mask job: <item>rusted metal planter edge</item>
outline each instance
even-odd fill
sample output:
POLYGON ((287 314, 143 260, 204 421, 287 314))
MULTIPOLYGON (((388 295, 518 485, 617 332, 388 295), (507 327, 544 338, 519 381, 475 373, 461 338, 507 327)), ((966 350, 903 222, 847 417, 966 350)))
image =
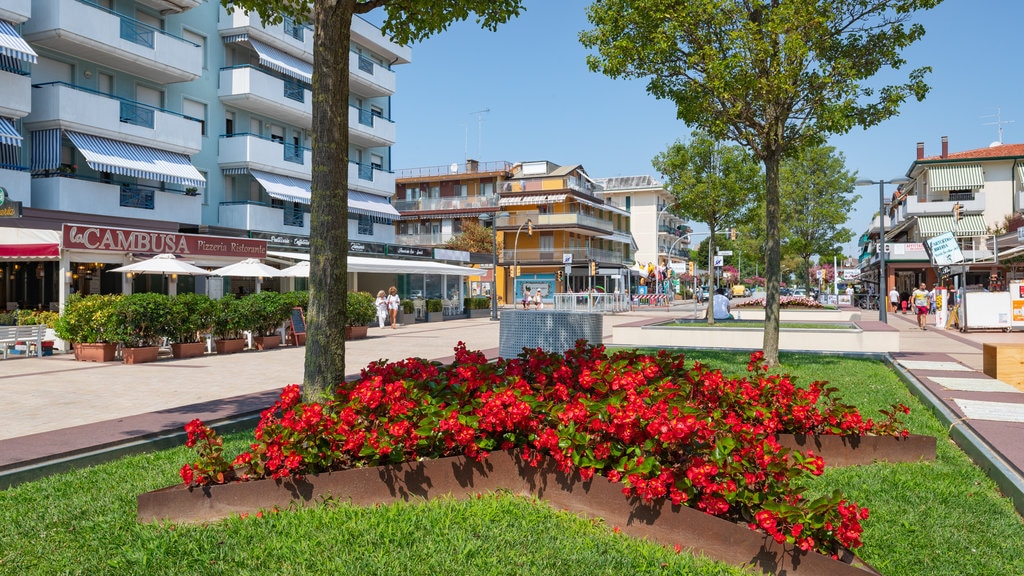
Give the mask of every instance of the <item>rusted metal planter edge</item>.
POLYGON ((823 458, 826 466, 840 466, 867 465, 879 461, 894 463, 916 462, 936 459, 936 438, 932 436, 918 435, 912 434, 907 437, 881 436, 851 436, 829 435, 779 434, 777 438, 781 446, 803 452, 812 451, 823 458))
POLYGON ((806 553, 778 543, 759 531, 686 507, 677 507, 666 501, 648 503, 623 497, 620 485, 598 475, 584 482, 578 474, 564 475, 548 460, 536 469, 511 452, 494 452, 482 463, 461 456, 308 476, 301 479, 262 480, 191 488, 179 485, 138 495, 138 521, 200 522, 218 520, 231 515, 314 504, 330 499, 363 507, 400 501, 420 501, 440 497, 462 498, 500 490, 543 499, 553 507, 600 518, 628 535, 703 554, 730 564, 755 566, 766 573, 836 576, 878 574, 872 568, 854 557, 852 565, 815 553, 806 553))

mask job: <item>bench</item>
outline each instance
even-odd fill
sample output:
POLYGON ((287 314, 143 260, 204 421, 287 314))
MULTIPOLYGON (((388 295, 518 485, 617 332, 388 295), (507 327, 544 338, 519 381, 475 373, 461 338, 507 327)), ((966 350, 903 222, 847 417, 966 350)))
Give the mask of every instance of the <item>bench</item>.
POLYGON ((20 342, 31 343, 35 345, 36 355, 40 357, 43 355, 43 350, 42 343, 46 333, 47 326, 43 324, 34 325, 0 326, 0 349, 2 349, 3 357, 6 361, 11 347, 20 342))

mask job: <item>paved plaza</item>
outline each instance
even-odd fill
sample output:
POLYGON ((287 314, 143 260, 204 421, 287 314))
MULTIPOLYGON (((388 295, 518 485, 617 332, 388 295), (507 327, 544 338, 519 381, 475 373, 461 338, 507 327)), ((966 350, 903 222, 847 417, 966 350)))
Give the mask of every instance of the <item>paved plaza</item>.
MULTIPOLYGON (((196 417, 222 427, 237 423, 252 425, 253 418, 276 399, 283 385, 301 382, 305 348, 285 347, 272 350, 134 365, 76 362, 70 353, 41 358, 23 357, 0 361, 0 488, 47 474, 133 452, 182 443, 182 425, 196 417)), ((900 333, 900 351, 889 355, 895 370, 908 382, 909 387, 951 425, 952 436, 992 476, 1021 511, 1024 499, 1024 386, 994 380, 983 373, 983 344, 1024 342, 1022 334, 990 331, 963 333, 936 329, 919 330, 912 315, 889 314, 888 328, 877 322, 877 311, 861 311, 863 320, 900 333)), ((498 355, 498 323, 486 317, 401 326, 397 329, 370 327, 368 338, 346 343, 346 363, 351 377, 373 361, 415 357, 443 361, 449 360, 458 341, 493 358, 498 355)), ((614 325, 693 316, 692 302, 670 307, 640 307, 631 312, 603 317, 604 344, 612 346, 614 325)))

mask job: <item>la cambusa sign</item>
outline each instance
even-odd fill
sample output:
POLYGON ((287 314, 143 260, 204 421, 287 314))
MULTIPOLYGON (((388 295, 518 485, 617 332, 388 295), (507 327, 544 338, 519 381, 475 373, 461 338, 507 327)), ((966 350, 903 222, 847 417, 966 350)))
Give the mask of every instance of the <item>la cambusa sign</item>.
POLYGON ((244 258, 266 258, 266 240, 256 239, 209 236, 160 231, 150 231, 71 224, 64 224, 62 228, 62 243, 64 250, 79 250, 157 254, 166 253, 191 256, 222 256, 244 258))
POLYGON ((0 218, 20 218, 22 214, 22 203, 19 201, 15 201, 10 198, 5 188, 0 187, 0 218))

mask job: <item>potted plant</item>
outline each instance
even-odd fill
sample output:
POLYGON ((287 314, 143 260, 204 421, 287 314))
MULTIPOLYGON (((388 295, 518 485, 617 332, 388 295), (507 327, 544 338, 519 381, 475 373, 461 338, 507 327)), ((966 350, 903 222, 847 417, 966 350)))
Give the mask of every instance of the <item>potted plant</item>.
POLYGON ((205 352, 206 346, 202 337, 204 333, 210 331, 218 313, 219 307, 216 301, 203 294, 184 293, 174 296, 170 301, 170 307, 166 325, 167 333, 172 340, 171 349, 173 358, 186 358, 202 356, 205 352))
POLYGON ((75 294, 68 299, 63 312, 54 324, 55 333, 60 338, 72 343, 76 360, 83 361, 105 362, 114 360, 117 345, 112 339, 110 330, 112 306, 121 295, 95 295, 83 296, 75 294))
POLYGON ((490 300, 488 297, 480 296, 476 296, 472 297, 464 298, 464 308, 467 312, 469 318, 478 318, 490 316, 490 300))
POLYGON ((245 329, 251 331, 254 346, 261 351, 279 346, 282 340, 278 331, 286 319, 291 308, 290 301, 277 292, 271 291, 264 291, 249 295, 240 300, 240 304, 245 311, 242 316, 246 319, 245 329))
POLYGON ((402 299, 400 303, 400 312, 397 320, 399 324, 405 325, 408 324, 413 324, 415 321, 415 302, 411 299, 402 299))
POLYGON ((242 335, 246 321, 244 317, 245 311, 241 303, 242 299, 231 296, 226 296, 219 301, 213 324, 214 345, 218 354, 228 354, 242 351, 245 346, 245 340, 242 335))
POLYGON ((367 292, 349 292, 346 299, 347 303, 346 311, 347 309, 346 339, 358 339, 366 337, 368 325, 376 319, 376 308, 374 304, 375 299, 374 296, 367 292))
POLYGON ((158 293, 133 293, 121 297, 113 305, 111 311, 111 336, 122 346, 122 359, 125 364, 132 364, 155 361, 161 344, 167 332, 166 323, 170 313, 170 299, 165 295, 158 293))
POLYGON ((443 314, 443 303, 441 299, 426 299, 426 321, 431 322, 440 321, 444 319, 443 314))

